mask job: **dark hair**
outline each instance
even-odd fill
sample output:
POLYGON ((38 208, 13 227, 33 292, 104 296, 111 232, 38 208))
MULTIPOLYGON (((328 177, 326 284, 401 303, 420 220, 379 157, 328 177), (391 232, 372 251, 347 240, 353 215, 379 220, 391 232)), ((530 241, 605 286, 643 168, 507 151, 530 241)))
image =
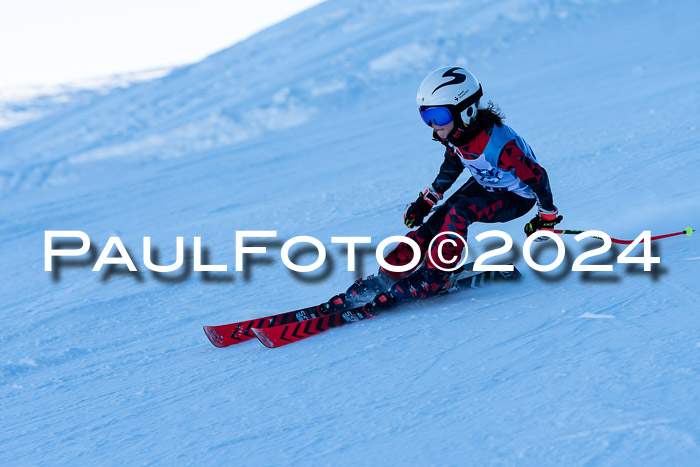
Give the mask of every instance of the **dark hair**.
MULTIPOLYGON (((502 112, 499 107, 495 105, 492 101, 489 101, 485 107, 478 106, 478 108, 476 117, 472 123, 465 127, 461 120, 458 126, 462 128, 462 132, 459 138, 464 141, 470 141, 485 129, 489 128, 495 125, 502 126, 505 116, 502 112)), ((439 141, 441 140, 434 135, 434 139, 439 141)))
POLYGON ((493 125, 502 126, 503 124, 503 120, 506 118, 500 108, 491 101, 488 101, 486 107, 479 106, 477 113, 476 120, 477 126, 482 127, 488 127, 493 125))

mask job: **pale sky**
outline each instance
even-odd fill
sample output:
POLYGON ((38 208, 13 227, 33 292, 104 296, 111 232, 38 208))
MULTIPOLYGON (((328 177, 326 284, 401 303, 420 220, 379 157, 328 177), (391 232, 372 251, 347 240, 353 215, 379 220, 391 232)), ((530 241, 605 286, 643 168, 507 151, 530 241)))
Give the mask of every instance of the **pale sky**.
POLYGON ((194 62, 245 38, 294 14, 321 2, 322 0, 113 0, 0 0, 0 87, 66 83, 80 79, 194 62))

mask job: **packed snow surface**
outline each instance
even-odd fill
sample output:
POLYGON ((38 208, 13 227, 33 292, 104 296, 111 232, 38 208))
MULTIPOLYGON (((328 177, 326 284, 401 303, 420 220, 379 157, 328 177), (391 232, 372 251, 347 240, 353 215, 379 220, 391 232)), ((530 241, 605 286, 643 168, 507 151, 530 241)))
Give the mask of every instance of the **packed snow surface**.
MULTIPOLYGON (((510 126, 526 139, 549 174, 565 229, 600 229, 615 237, 631 239, 647 229, 654 235, 700 226, 700 54, 699 3, 691 1, 454 1, 330 0, 229 48, 165 76, 46 110, 43 118, 0 131, 0 238, 3 260, 0 380, 0 465, 277 464, 428 464, 695 465, 700 454, 700 249, 697 237, 680 236, 660 241, 653 250, 662 261, 649 272, 616 263, 612 273, 571 273, 574 257, 600 243, 566 238, 567 261, 553 273, 535 273, 521 258, 524 218, 495 227, 513 236, 517 251, 502 258, 514 260, 524 275, 522 282, 472 290, 408 306, 377 318, 271 351, 255 341, 219 350, 207 341, 200 326, 241 320, 319 303, 377 267, 371 248, 358 258, 358 271, 348 272, 344 249, 331 243, 331 236, 371 236, 374 246, 387 236, 404 234, 402 208, 433 180, 444 152, 416 112, 415 91, 427 72, 450 63, 467 67, 481 79, 487 97, 500 105, 510 126), (44 271, 44 231, 79 230, 91 236, 93 258, 73 259, 53 273, 44 271), (327 245, 329 260, 321 271, 292 275, 279 260, 282 241, 297 235, 312 235, 327 245), (235 232, 247 230, 277 230, 265 257, 258 256, 243 272, 235 272, 235 232), (143 266, 142 241, 149 235, 163 265, 174 261, 176 236, 185 238, 187 264, 177 273, 155 275, 143 266), (120 236, 140 270, 136 275, 121 267, 90 271, 110 236, 120 236), (193 236, 201 236, 209 264, 227 264, 227 273, 191 273, 193 236)), ((494 226, 475 225, 470 231, 470 258, 501 243, 479 244, 473 237, 494 226)), ((539 245, 542 263, 555 255, 551 243, 539 245)), ((303 250, 296 260, 309 265, 316 256, 303 250)), ((597 259, 612 264, 620 248, 597 259)))

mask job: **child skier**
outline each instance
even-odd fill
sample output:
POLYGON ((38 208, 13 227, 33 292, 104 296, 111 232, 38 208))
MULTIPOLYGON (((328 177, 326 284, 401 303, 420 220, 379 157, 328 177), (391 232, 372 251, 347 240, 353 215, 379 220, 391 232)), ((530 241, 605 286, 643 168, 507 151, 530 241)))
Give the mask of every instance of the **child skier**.
MULTIPOLYGON (((480 106, 482 87, 474 75, 461 67, 444 67, 429 73, 420 86, 416 97, 420 115, 424 122, 433 129, 433 139, 445 146, 444 161, 433 183, 408 206, 404 214, 404 222, 408 228, 419 227, 406 235, 420 246, 421 260, 413 271, 397 273, 380 268, 377 274, 356 281, 346 292, 347 298, 357 303, 370 300, 379 292, 389 291, 399 302, 434 295, 450 285, 450 273, 444 270, 455 266, 464 247, 459 240, 445 241, 451 237, 445 234, 428 250, 431 239, 443 232, 453 232, 466 240, 469 225, 476 222, 492 223, 509 221, 525 215, 537 203, 538 213, 525 226, 525 233, 529 235, 542 228, 552 228, 563 219, 554 204, 547 173, 538 163, 532 150, 527 143, 502 121, 504 117, 494 105, 480 106), (466 167, 470 172, 472 177, 425 220, 466 167), (437 251, 443 241, 441 256, 437 251)), ((408 264, 414 257, 413 249, 406 243, 401 243, 384 258, 389 265, 400 266, 408 264)))

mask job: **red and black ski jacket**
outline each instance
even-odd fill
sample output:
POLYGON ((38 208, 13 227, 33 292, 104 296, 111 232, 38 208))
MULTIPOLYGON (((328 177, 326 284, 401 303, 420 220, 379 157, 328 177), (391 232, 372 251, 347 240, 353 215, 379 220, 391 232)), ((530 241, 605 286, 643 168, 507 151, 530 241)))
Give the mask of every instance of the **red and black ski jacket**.
POLYGON ((441 198, 467 167, 473 178, 490 192, 509 191, 526 198, 536 198, 540 212, 556 212, 547 172, 537 161, 530 146, 508 126, 492 124, 479 131, 465 132, 458 129, 445 140, 440 139, 435 133, 433 137, 446 147, 444 159, 439 172, 430 189, 441 198))

